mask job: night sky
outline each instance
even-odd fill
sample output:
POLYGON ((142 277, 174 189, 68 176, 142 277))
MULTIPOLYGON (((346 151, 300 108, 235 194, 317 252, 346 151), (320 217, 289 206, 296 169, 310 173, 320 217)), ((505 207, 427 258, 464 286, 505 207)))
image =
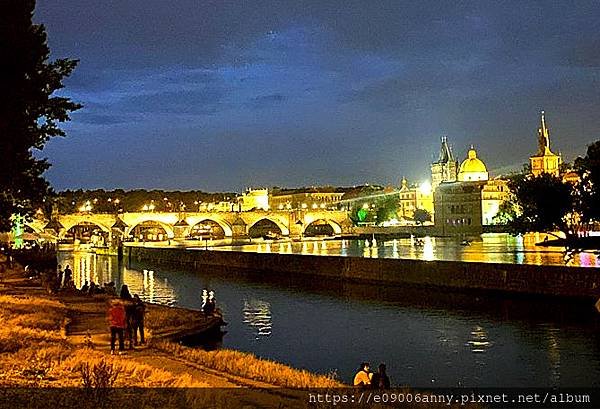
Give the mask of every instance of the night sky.
POLYGON ((429 164, 438 154, 440 137, 446 134, 461 161, 472 143, 492 175, 521 167, 536 150, 539 111, 545 109, 550 130, 551 148, 568 160, 585 153, 586 145, 600 137, 600 1, 376 1, 291 0, 287 1, 113 0, 38 0, 35 21, 45 23, 53 56, 79 58, 81 64, 66 82, 65 94, 85 105, 65 127, 69 137, 52 140, 43 152, 54 165, 46 174, 56 188, 139 188, 237 190, 250 186, 352 185, 366 183, 398 185, 402 175, 417 183, 430 178, 429 164))

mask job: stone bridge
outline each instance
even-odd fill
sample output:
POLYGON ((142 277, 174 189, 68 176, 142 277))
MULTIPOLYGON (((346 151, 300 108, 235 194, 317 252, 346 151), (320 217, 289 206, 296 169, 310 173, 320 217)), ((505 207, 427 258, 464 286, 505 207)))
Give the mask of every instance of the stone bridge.
POLYGON ((292 211, 258 211, 236 212, 138 212, 115 214, 78 213, 55 216, 55 220, 35 220, 26 224, 37 233, 49 233, 61 240, 73 227, 85 225, 94 225, 108 234, 109 241, 115 233, 125 237, 130 235, 135 227, 145 222, 155 222, 163 228, 169 239, 179 239, 187 237, 194 227, 201 223, 214 222, 222 228, 225 236, 231 238, 246 237, 253 226, 260 221, 266 220, 275 224, 284 236, 300 236, 304 234, 307 228, 315 223, 331 225, 335 235, 351 233, 353 224, 346 211, 330 210, 296 210, 292 211))

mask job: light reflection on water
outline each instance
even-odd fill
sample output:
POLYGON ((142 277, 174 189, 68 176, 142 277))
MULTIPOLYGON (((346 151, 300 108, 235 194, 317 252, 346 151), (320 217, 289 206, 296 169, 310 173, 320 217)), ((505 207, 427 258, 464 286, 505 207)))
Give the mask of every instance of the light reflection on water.
POLYGON ((270 304, 264 301, 252 299, 253 300, 244 300, 243 313, 243 323, 248 325, 248 326, 256 340, 260 339, 262 337, 267 337, 271 335, 272 331, 272 320, 270 304))
POLYGON ((176 289, 169 282, 168 277, 155 278, 155 271, 146 269, 140 270, 128 268, 118 262, 117 257, 100 255, 84 252, 70 253, 60 252, 58 262, 63 268, 67 265, 71 265, 73 272, 73 279, 76 287, 81 288, 85 282, 93 282, 100 285, 113 281, 117 284, 117 292, 122 284, 127 284, 131 294, 137 294, 144 300, 148 302, 167 305, 176 305, 178 300, 176 289))
POLYGON ((600 258, 594 253, 581 253, 576 255, 566 263, 564 249, 555 247, 541 247, 534 244, 543 240, 543 235, 533 234, 522 236, 515 236, 493 233, 495 234, 483 234, 479 240, 461 244, 461 240, 452 238, 425 237, 421 239, 410 238, 376 241, 374 246, 372 240, 307 239, 301 242, 264 242, 260 239, 255 239, 256 244, 214 247, 214 250, 228 251, 229 250, 268 253, 272 252, 319 255, 333 255, 375 258, 406 258, 424 260, 455 260, 459 261, 524 264, 544 264, 595 267, 600 267, 600 258))
MULTIPOLYGON (((278 279, 265 277, 258 272, 248 277, 200 268, 196 270, 168 269, 149 264, 125 265, 113 257, 84 253, 60 253, 59 263, 72 265, 77 286, 90 279, 127 284, 146 301, 200 309, 202 288, 215 289, 218 307, 223 310, 227 323, 224 347, 251 352, 259 356, 323 373, 335 370, 348 383, 358 363, 367 360, 375 366, 380 362, 386 362, 393 384, 408 384, 416 387, 489 386, 600 386, 600 334, 593 305, 575 306, 554 300, 534 299, 452 293, 445 290, 418 290, 346 283, 330 283, 311 280, 294 280, 292 276, 278 279)), ((378 243, 377 247, 360 248, 361 252, 388 254, 413 252, 417 258, 423 255, 424 248, 406 248, 401 240, 378 243)), ((339 241, 339 248, 353 252, 358 249, 353 241, 339 241)), ((297 243, 271 243, 272 251, 286 250, 297 243)), ((317 241, 317 252, 332 251, 337 244, 327 241, 325 250, 317 241)), ((315 243, 302 243, 310 254, 314 253, 315 243)), ((432 240, 435 252, 440 243, 432 240)))

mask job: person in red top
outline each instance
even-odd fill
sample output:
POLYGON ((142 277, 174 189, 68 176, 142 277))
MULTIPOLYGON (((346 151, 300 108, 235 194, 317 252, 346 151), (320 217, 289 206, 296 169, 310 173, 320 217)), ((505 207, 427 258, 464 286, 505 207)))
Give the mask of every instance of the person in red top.
POLYGON ((124 350, 124 331, 127 327, 127 323, 125 310, 125 306, 121 300, 111 300, 108 309, 108 318, 111 335, 111 354, 114 354, 116 337, 118 336, 119 340, 119 354, 124 350))

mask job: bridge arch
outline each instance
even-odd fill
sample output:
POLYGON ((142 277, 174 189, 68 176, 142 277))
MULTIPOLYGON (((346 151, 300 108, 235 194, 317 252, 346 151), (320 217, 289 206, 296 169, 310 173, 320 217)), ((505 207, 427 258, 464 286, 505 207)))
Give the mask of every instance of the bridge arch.
POLYGON ((190 226, 188 234, 193 237, 206 235, 209 236, 219 238, 227 237, 232 235, 232 228, 228 224, 223 221, 219 221, 208 218, 204 218, 190 226), (208 231, 204 228, 202 228, 203 226, 207 227, 208 231))
MULTIPOLYGON (((105 240, 110 236, 111 230, 107 227, 100 223, 95 222, 90 220, 80 220, 73 223, 66 225, 63 230, 59 233, 58 239, 64 239, 71 235, 72 235, 74 239, 77 238, 76 230, 75 229, 79 228, 83 230, 81 238, 85 236, 87 232, 86 230, 90 230, 96 228, 101 230, 103 234, 105 240)), ((91 233, 90 236, 91 239, 91 233)))
POLYGON ((225 237, 232 237, 233 233, 232 227, 229 221, 225 220, 221 217, 215 215, 207 214, 196 215, 186 218, 186 222, 191 226, 187 230, 186 235, 192 232, 194 226, 204 222, 212 222, 217 224, 223 230, 225 237))
POLYGON ((256 237, 261 236, 269 231, 269 227, 271 230, 271 232, 279 234, 285 236, 289 235, 289 230, 286 225, 276 218, 266 216, 257 220, 249 226, 248 231, 248 235, 251 237, 256 237))
MULTIPOLYGON (((313 231, 319 232, 320 231, 327 232, 322 235, 338 235, 342 233, 342 226, 335 221, 328 219, 315 219, 306 225, 304 229, 304 236, 313 231), (318 226, 327 226, 330 228, 323 228, 318 226)), ((314 235, 320 235, 319 233, 314 235)))
POLYGON ((150 219, 140 220, 125 230, 126 236, 130 236, 133 232, 135 228, 141 226, 145 225, 150 227, 151 224, 157 225, 165 231, 167 237, 164 239, 170 239, 174 238, 174 232, 173 227, 169 224, 162 221, 149 218, 150 219))

